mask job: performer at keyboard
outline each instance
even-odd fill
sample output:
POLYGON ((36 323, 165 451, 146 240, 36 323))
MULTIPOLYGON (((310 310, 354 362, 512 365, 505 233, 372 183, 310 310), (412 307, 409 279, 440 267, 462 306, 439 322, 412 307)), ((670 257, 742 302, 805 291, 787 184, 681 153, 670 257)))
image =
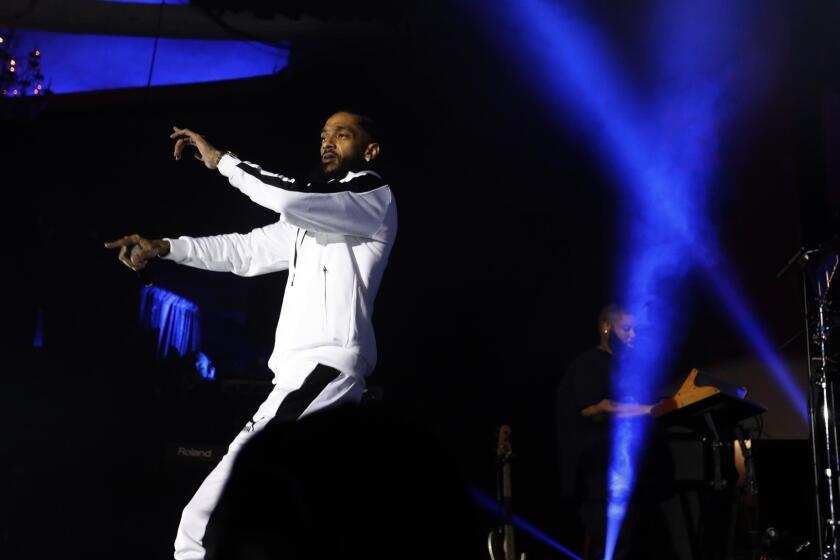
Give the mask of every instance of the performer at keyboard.
MULTIPOLYGON (((611 433, 610 418, 614 416, 649 416, 653 405, 645 403, 622 402, 613 397, 613 377, 617 371, 617 363, 632 352, 636 335, 634 317, 621 305, 609 305, 602 310, 598 318, 600 340, 598 345, 585 351, 569 366, 558 387, 557 400, 557 418, 559 454, 563 494, 579 505, 579 515, 587 534, 587 558, 603 558, 606 535, 607 494, 607 471, 610 459, 611 433)), ((659 498, 664 492, 659 481, 667 482, 670 456, 663 457, 664 446, 656 445, 656 460, 646 462, 656 465, 656 469, 642 467, 637 474, 637 482, 632 505, 628 510, 615 552, 614 559, 629 558, 629 538, 636 530, 641 517, 645 517, 651 503, 655 506, 659 498), (665 472, 653 472, 663 467, 665 472)), ((647 459, 651 459, 653 448, 648 448, 647 459)), ((659 518, 658 510, 653 517, 659 518)))

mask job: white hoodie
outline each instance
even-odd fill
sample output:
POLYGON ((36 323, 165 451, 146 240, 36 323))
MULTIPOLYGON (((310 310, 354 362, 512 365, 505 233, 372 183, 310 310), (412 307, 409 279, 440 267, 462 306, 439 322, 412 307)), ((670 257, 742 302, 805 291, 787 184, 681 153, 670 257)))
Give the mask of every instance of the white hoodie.
POLYGON ((362 381, 376 363, 376 344, 371 321, 374 301, 397 231, 396 205, 390 188, 377 173, 369 170, 349 173, 342 179, 303 186, 294 179, 265 171, 258 166, 225 154, 217 167, 231 184, 257 203, 280 214, 280 221, 244 234, 230 234, 198 238, 184 237, 169 240, 172 250, 165 258, 191 267, 251 276, 289 269, 273 352, 268 364, 275 374, 275 383, 297 384, 316 362, 331 366, 362 381))

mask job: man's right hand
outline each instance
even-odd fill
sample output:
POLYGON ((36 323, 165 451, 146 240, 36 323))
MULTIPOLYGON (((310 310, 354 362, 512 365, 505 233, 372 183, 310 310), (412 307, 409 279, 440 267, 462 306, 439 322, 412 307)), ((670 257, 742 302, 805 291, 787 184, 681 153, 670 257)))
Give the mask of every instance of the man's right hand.
POLYGON ((173 126, 173 132, 170 136, 171 139, 176 139, 174 150, 174 156, 176 160, 180 160, 183 151, 186 146, 194 146, 197 151, 194 155, 196 159, 202 161, 208 169, 216 169, 223 153, 207 142, 203 136, 188 129, 183 129, 173 126))
POLYGON ((589 406, 581 410, 581 415, 590 418, 596 418, 605 415, 623 417, 628 417, 649 416, 654 405, 614 401, 607 399, 603 399, 597 403, 589 406))
POLYGON ((164 240, 149 240, 144 238, 137 234, 133 234, 104 244, 107 249, 120 249, 118 257, 121 262, 133 270, 138 271, 144 269, 147 265, 149 260, 159 256, 164 256, 168 254, 170 250, 170 245, 168 241, 164 240))

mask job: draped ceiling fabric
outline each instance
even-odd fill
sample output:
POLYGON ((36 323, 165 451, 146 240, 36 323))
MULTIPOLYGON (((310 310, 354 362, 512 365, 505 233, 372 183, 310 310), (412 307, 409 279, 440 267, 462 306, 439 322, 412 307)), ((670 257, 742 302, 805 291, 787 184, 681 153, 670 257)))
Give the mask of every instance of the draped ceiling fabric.
POLYGON ((190 301, 169 291, 152 286, 142 288, 140 304, 140 316, 141 324, 146 328, 157 331, 157 349, 159 357, 165 357, 173 349, 183 356, 198 349, 200 339, 199 316, 199 309, 197 305, 190 301))

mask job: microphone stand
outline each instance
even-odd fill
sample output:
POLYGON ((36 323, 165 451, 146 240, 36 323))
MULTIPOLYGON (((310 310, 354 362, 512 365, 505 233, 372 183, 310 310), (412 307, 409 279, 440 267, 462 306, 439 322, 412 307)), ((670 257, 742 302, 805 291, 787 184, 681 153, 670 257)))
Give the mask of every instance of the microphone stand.
POLYGON ((840 256, 831 248, 801 249, 787 263, 776 277, 781 277, 796 263, 802 269, 807 357, 808 361, 808 405, 811 447, 815 488, 815 501, 819 558, 826 560, 840 560, 840 480, 840 446, 838 442, 837 409, 836 404, 840 371, 833 355, 840 351, 840 344, 832 336, 833 330, 840 327, 840 314, 837 306, 830 298, 834 275, 840 264, 840 256))

